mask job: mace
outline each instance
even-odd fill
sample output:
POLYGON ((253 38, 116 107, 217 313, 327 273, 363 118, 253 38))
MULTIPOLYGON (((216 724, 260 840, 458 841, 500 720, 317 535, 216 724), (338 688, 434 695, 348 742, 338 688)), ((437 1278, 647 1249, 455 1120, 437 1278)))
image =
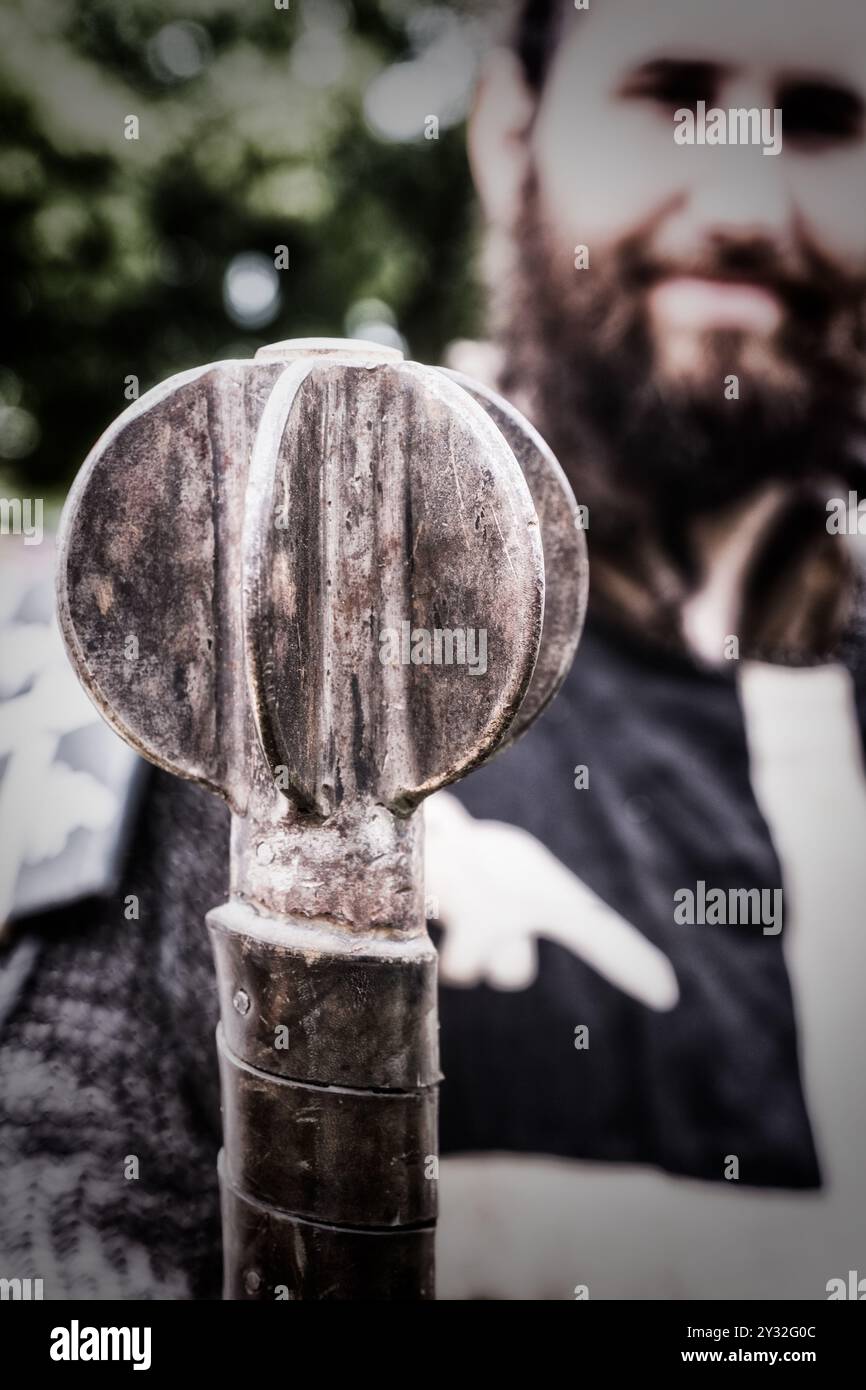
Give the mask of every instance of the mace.
POLYGON ((232 810, 230 901, 207 916, 218 979, 223 1148, 219 1158, 226 1299, 424 1299, 434 1297, 438 1057, 436 955, 425 926, 421 801, 482 763, 526 728, 554 695, 573 659, 587 599, 586 547, 573 497, 550 451, 520 413, 481 385, 367 342, 301 339, 266 347, 253 360, 219 362, 172 377, 128 408, 97 442, 71 490, 60 531, 58 597, 62 629, 76 672, 106 721, 145 758, 222 796, 232 810))

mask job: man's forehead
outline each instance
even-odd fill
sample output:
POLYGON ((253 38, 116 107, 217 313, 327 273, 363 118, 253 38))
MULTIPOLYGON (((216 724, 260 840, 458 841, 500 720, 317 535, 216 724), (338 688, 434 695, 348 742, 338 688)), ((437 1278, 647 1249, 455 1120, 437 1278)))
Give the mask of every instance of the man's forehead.
POLYGON ((570 5, 557 61, 579 64, 582 52, 604 62, 606 70, 622 70, 660 59, 704 61, 734 70, 759 67, 780 72, 810 72, 866 89, 866 0, 590 0, 589 10, 574 11, 570 5))

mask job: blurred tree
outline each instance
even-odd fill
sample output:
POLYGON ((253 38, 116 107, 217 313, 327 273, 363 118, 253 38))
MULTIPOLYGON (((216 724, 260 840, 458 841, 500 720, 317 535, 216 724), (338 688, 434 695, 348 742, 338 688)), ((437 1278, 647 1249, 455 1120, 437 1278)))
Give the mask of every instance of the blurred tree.
POLYGON ((0 16, 0 184, 3 317, 10 334, 0 356, 0 468, 30 492, 64 488, 101 430, 127 403, 136 377, 141 393, 172 372, 219 357, 251 355, 262 342, 309 334, 402 337, 414 357, 435 362, 448 340, 475 332, 480 300, 473 272, 474 215, 462 126, 480 33, 456 8, 392 0, 6 0, 0 16))

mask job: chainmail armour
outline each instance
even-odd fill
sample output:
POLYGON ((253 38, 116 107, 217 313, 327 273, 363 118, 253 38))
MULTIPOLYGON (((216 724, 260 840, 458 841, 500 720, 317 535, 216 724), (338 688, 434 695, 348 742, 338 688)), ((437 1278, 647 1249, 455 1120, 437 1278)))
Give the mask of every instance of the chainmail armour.
POLYGON ((229 814, 216 796, 153 771, 121 886, 114 897, 23 924, 0 963, 8 972, 35 950, 35 960, 8 1011, 0 1040, 0 1277, 42 1279, 45 1299, 205 1299, 221 1297, 221 1245, 216 1160, 221 1134, 214 1032, 218 1016, 216 986, 204 915, 227 896, 229 814), (139 900, 139 920, 126 920, 125 899, 133 893, 139 900))

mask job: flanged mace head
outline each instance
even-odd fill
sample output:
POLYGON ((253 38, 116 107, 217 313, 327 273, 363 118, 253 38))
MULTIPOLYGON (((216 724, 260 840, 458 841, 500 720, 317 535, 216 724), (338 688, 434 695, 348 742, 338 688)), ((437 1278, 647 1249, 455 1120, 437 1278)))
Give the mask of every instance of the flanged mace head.
POLYGON ((62 630, 78 675, 106 720, 151 762, 223 795, 233 810, 233 892, 272 912, 327 918, 357 928, 386 924, 411 931, 419 909, 420 850, 410 814, 426 795, 466 774, 519 734, 554 695, 572 660, 582 626, 587 592, 586 548, 573 497, 552 454, 528 422, 496 394, 453 373, 416 364, 372 342, 313 339, 270 345, 249 360, 218 362, 172 377, 129 407, 99 439, 73 486, 64 514, 59 548, 58 599, 62 630))

